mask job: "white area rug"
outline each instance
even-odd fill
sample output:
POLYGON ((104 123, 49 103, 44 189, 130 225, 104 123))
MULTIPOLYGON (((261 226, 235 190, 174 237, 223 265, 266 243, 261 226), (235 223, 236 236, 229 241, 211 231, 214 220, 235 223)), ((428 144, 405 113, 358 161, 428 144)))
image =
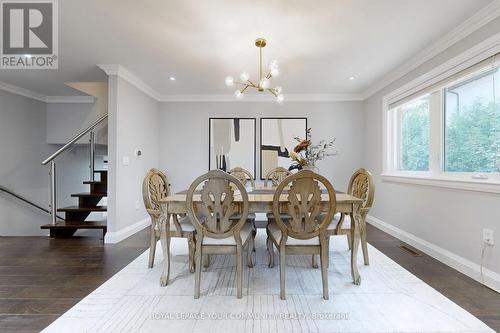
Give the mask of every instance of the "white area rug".
POLYGON ((174 333, 203 332, 375 332, 493 332, 489 327, 398 265, 373 247, 369 247, 371 266, 363 266, 361 252, 358 260, 362 283, 359 287, 352 283, 350 272, 350 254, 347 248, 345 237, 334 238, 331 244, 329 279, 330 301, 322 300, 321 277, 320 270, 311 268, 310 257, 294 256, 288 257, 286 283, 287 301, 279 300, 279 268, 277 255, 274 269, 267 268, 267 252, 265 248, 265 232, 260 229, 257 238, 256 265, 251 270, 244 264, 244 287, 242 299, 236 299, 235 280, 235 264, 233 256, 212 256, 211 266, 202 273, 201 299, 193 299, 194 274, 189 273, 187 265, 187 243, 185 239, 176 239, 172 242, 173 262, 171 268, 170 285, 160 288, 159 283, 163 261, 161 248, 158 243, 156 263, 153 269, 147 269, 148 250, 49 326, 43 332, 170 332, 174 333))

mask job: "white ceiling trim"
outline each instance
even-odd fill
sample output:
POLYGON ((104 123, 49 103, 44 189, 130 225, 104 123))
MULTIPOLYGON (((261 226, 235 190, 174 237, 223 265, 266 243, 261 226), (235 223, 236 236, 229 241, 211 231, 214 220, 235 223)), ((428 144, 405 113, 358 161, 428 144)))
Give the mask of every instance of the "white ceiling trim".
POLYGON ((500 0, 496 0, 483 8, 468 19, 431 45, 415 55, 401 66, 386 75, 361 94, 365 100, 385 87, 404 76, 456 43, 500 16, 500 0))
POLYGON ((93 103, 97 100, 92 96, 46 96, 46 103, 93 103))
POLYGON ((46 100, 47 96, 34 92, 30 90, 26 89, 16 86, 0 81, 0 90, 6 91, 15 94, 39 101, 46 102, 46 100))
MULTIPOLYGON (((249 102, 269 102, 276 103, 275 98, 269 94, 264 95, 262 94, 246 94, 242 100, 237 100, 233 94, 223 94, 217 95, 202 94, 200 95, 160 95, 159 102, 236 102, 240 103, 249 102)), ((363 99, 362 94, 284 94, 285 102, 328 102, 351 101, 362 101, 363 99)))
POLYGON ((98 64, 97 66, 102 70, 109 76, 115 75, 125 80, 147 95, 156 100, 159 101, 160 97, 160 94, 156 92, 153 88, 143 81, 140 78, 129 71, 121 65, 117 64, 98 64))
POLYGON ((47 96, 30 90, 13 85, 0 81, 0 90, 6 91, 10 93, 22 96, 39 101, 46 103, 94 103, 95 99, 91 96, 47 96))
MULTIPOLYGON (((184 94, 164 95, 160 94, 134 74, 127 70, 124 66, 117 64, 101 64, 97 66, 105 72, 108 76, 115 75, 125 80, 147 95, 159 102, 248 102, 276 102, 272 95, 249 94, 245 95, 244 99, 240 101, 236 100, 233 94, 200 94, 196 95, 190 94, 184 94)), ((285 102, 294 102, 305 101, 309 102, 354 101, 362 101, 364 97, 360 94, 349 94, 336 93, 332 94, 285 94, 285 102)))

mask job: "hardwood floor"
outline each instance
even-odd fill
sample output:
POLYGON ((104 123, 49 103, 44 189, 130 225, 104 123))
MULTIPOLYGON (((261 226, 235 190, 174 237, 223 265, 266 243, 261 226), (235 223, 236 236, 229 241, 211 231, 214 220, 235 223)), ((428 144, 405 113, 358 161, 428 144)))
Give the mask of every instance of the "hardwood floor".
POLYGON ((98 231, 88 231, 82 234, 89 235, 71 239, 49 239, 45 237, 0 237, 0 332, 38 332, 43 329, 142 253, 148 248, 149 240, 149 229, 146 229, 116 245, 103 244, 98 231))
MULTIPOLYGON (((0 332, 38 332, 45 327, 146 250, 149 239, 149 229, 146 229, 116 245, 103 245, 96 232, 94 237, 81 237, 74 239, 63 239, 53 240, 42 237, 0 237, 0 332)), ((500 295, 458 272, 425 255, 415 257, 397 247, 405 243, 369 225, 368 242, 406 269, 411 272, 494 329, 500 332, 500 295)))
POLYGON ((417 250, 422 256, 413 256, 399 248, 400 245, 405 245, 412 248, 405 243, 368 224, 367 238, 369 243, 404 268, 422 280, 448 298, 478 318, 496 331, 500 332, 500 294, 484 286, 472 279, 449 267, 417 250))

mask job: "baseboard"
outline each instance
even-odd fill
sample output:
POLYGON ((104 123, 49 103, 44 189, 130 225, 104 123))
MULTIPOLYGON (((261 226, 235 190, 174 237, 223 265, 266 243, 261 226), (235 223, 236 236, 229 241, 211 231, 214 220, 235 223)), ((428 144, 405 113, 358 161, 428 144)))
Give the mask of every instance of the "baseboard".
MULTIPOLYGON (((449 251, 405 231, 379 219, 369 215, 366 222, 409 244, 419 250, 462 273, 479 282, 482 283, 479 265, 469 260, 459 256, 449 251)), ((500 274, 497 273, 486 268, 483 267, 484 285, 500 293, 500 274)))
POLYGON ((117 231, 113 232, 107 232, 105 236, 105 243, 114 244, 119 242, 123 240, 140 231, 151 224, 150 218, 146 218, 139 221, 129 226, 117 231))

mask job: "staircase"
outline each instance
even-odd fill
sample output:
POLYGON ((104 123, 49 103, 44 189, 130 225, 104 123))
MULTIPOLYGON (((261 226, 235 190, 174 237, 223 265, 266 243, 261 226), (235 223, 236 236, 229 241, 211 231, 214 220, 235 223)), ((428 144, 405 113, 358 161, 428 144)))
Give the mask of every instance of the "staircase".
POLYGON ((71 194, 71 197, 78 198, 78 205, 65 207, 57 209, 57 211, 65 213, 65 221, 59 221, 54 224, 41 225, 41 229, 49 229, 51 238, 65 238, 70 237, 79 229, 101 229, 103 241, 107 230, 106 220, 96 221, 86 221, 87 217, 93 212, 107 212, 107 206, 98 205, 102 198, 107 197, 107 170, 96 170, 93 172, 99 176, 99 180, 83 181, 91 187, 89 192, 71 194))

